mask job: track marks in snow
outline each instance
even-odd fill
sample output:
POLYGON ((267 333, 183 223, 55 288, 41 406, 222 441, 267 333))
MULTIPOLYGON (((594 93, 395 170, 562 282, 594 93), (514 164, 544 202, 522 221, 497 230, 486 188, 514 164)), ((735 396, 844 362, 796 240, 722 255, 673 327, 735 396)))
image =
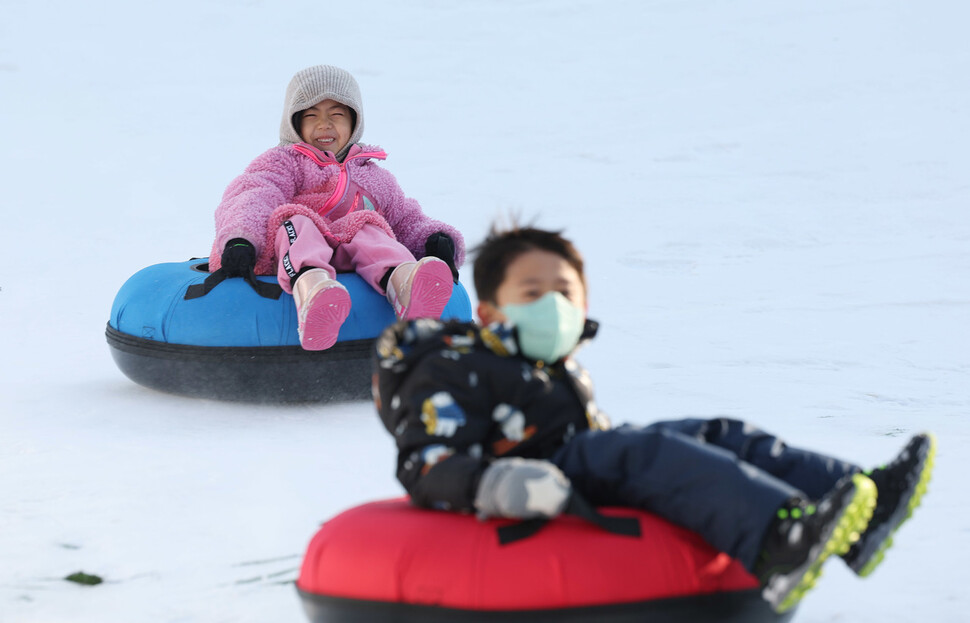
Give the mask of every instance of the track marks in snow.
POLYGON ((288 585, 296 581, 300 568, 301 554, 294 554, 260 560, 247 561, 234 564, 232 567, 246 571, 244 575, 231 583, 235 585, 288 585))

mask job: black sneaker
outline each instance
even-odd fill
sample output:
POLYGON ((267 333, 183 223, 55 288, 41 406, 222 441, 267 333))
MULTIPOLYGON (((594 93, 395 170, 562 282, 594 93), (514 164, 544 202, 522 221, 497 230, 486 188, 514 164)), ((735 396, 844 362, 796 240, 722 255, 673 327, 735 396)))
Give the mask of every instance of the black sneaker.
POLYGON ((794 500, 782 507, 766 533, 760 558, 753 572, 761 583, 763 597, 778 614, 790 610, 814 586, 820 574, 822 564, 831 554, 844 554, 866 527, 876 503, 876 486, 868 477, 861 473, 842 478, 828 494, 814 504, 799 500, 794 500))
POLYGON ((932 434, 925 433, 914 436, 892 462, 887 465, 871 470, 868 475, 875 484, 878 492, 877 504, 870 523, 859 539, 843 557, 851 569, 860 576, 868 576, 881 562, 887 549, 893 544, 893 534, 912 514, 926 492, 934 464, 936 445, 932 434))

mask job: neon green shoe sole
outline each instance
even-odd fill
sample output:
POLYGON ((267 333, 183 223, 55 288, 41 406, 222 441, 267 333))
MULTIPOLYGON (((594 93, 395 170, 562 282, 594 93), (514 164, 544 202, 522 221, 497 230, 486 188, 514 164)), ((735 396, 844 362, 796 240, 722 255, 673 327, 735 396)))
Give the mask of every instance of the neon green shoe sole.
POLYGON ((935 463, 936 447, 936 441, 934 436, 928 433, 929 445, 926 458, 913 493, 906 506, 906 513, 891 528, 887 537, 883 540, 878 548, 870 557, 856 572, 860 577, 867 577, 879 566, 883 559, 887 550, 893 545, 893 536, 896 532, 912 515, 915 509, 921 504, 923 496, 927 493, 929 481, 930 481, 935 463))

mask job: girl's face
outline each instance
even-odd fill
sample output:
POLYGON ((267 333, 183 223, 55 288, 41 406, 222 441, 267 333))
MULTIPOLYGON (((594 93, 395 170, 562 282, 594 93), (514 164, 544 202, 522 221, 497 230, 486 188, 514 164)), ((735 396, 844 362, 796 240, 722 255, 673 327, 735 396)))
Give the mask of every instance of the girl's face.
POLYGON ((300 137, 307 143, 323 151, 327 151, 337 154, 347 145, 353 130, 353 120, 350 108, 333 100, 326 99, 302 112, 300 137))

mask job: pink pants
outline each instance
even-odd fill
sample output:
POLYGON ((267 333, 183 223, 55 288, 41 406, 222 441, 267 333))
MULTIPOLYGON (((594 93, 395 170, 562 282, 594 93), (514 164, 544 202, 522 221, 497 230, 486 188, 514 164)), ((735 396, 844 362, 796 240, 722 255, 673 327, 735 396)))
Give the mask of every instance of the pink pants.
POLYGON ((276 255, 279 259, 277 276, 280 285, 286 293, 292 293, 292 280, 303 268, 320 268, 326 270, 334 279, 337 271, 344 272, 355 271, 378 292, 385 293, 379 282, 389 269, 406 262, 416 261, 410 251, 381 228, 370 224, 364 225, 349 242, 343 243, 330 242, 309 218, 302 215, 294 215, 279 228, 276 237, 276 255))

